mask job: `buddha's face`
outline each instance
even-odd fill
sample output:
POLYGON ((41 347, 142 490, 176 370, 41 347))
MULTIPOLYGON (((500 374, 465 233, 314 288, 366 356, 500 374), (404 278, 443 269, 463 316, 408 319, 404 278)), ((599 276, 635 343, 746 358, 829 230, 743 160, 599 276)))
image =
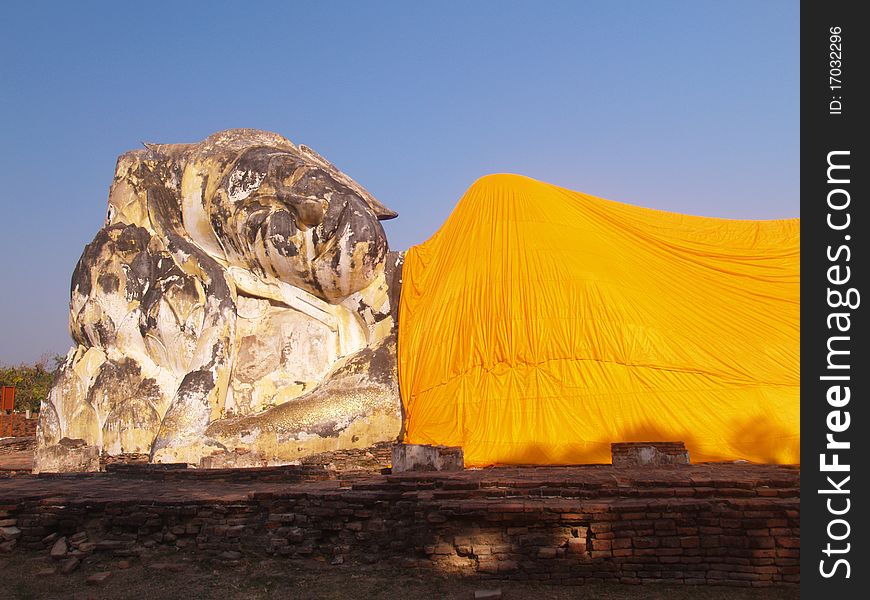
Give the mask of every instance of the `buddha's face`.
POLYGON ((274 278, 299 287, 327 301, 335 302, 369 285, 377 275, 376 269, 383 263, 387 250, 386 236, 375 212, 363 197, 340 179, 340 175, 302 154, 282 148, 255 147, 242 152, 218 186, 210 202, 209 215, 212 227, 230 263, 248 269, 266 279, 274 278))

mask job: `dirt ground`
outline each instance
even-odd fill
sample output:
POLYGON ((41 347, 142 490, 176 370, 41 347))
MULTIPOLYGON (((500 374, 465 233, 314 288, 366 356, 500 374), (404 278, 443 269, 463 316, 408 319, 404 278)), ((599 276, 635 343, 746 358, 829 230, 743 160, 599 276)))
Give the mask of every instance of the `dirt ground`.
POLYGON ((798 588, 745 588, 671 585, 646 585, 588 584, 580 586, 564 586, 539 583, 466 579, 459 576, 427 571, 351 564, 333 565, 311 560, 254 560, 228 561, 183 555, 153 557, 146 562, 132 558, 129 568, 121 569, 119 560, 85 562, 74 572, 64 575, 46 554, 21 553, 7 557, 0 557, 0 597, 19 600, 42 599, 65 599, 234 600, 251 599, 326 600, 423 599, 472 600, 477 590, 501 589, 504 600, 547 599, 557 600, 580 599, 614 600, 787 600, 800 598, 798 588), (88 584, 87 579, 93 574, 107 571, 111 574, 101 584, 88 584))

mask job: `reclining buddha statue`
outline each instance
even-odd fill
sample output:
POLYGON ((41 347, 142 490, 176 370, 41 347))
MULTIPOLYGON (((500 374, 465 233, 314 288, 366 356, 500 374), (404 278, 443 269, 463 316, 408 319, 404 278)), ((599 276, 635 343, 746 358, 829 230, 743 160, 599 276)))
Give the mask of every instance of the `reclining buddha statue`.
POLYGON ((396 217, 361 186, 314 151, 270 132, 247 129, 221 131, 195 144, 147 144, 118 158, 105 224, 84 251, 71 279, 70 328, 74 343, 41 410, 34 470, 53 470, 53 459, 63 438, 80 440, 106 454, 149 453, 151 461, 198 463, 214 453, 242 448, 269 462, 290 461, 309 454, 394 440, 402 427, 396 375, 396 295, 401 256, 390 252, 380 220, 396 217))

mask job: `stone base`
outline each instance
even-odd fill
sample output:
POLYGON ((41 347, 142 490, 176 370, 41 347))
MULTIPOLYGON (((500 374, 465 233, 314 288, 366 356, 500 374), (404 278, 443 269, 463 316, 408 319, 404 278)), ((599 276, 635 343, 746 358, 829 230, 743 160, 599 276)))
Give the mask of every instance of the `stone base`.
POLYGON ((689 454, 682 441, 675 442, 627 442, 611 444, 612 458, 613 467, 658 466, 682 464, 686 465, 690 464, 689 454))
POLYGON ((34 464, 33 473, 51 473, 94 472, 100 470, 100 450, 96 445, 87 445, 83 439, 62 438, 59 443, 51 446, 38 448, 34 455, 34 464))
POLYGON ((282 460, 268 457, 256 451, 251 451, 242 448, 238 448, 231 452, 225 452, 217 453, 201 458, 199 464, 199 468, 210 469, 245 468, 252 468, 278 466, 296 464, 300 461, 295 461, 282 460))
POLYGON ((461 447, 439 446, 408 444, 397 444, 392 451, 392 473, 398 473, 408 471, 462 471, 464 467, 464 454, 461 447))

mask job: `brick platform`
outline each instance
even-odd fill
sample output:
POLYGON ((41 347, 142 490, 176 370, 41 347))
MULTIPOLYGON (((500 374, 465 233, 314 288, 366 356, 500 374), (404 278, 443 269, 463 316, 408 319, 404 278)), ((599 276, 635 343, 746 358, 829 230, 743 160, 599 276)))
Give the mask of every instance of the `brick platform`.
POLYGON ((792 584, 799 582, 799 470, 788 467, 736 464, 617 469, 609 466, 501 468, 448 473, 360 474, 344 475, 316 466, 200 471, 153 467, 122 467, 105 474, 8 477, 0 482, 0 545, 8 551, 47 552, 55 536, 86 532, 97 554, 135 556, 154 546, 169 545, 199 552, 322 558, 474 573, 482 577, 560 581, 567 583, 610 580, 628 583, 671 582, 757 586, 792 584))

